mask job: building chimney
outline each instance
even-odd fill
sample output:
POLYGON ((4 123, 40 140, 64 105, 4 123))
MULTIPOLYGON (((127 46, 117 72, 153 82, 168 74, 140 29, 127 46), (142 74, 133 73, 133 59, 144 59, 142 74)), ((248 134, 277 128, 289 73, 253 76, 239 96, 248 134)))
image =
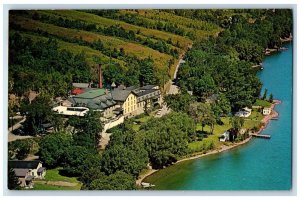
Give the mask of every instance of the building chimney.
POLYGON ((98 69, 98 75, 99 81, 98 79, 99 83, 99 88, 103 88, 103 83, 102 70, 102 66, 103 65, 99 64, 98 69))

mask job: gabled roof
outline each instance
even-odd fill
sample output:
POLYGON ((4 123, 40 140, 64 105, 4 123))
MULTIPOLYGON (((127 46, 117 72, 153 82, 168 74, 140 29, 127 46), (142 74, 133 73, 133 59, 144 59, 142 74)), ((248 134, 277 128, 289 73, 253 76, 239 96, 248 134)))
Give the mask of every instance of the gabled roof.
POLYGON ((29 170, 30 169, 20 169, 16 168, 15 170, 14 168, 15 175, 18 177, 25 177, 27 174, 29 170))
POLYGON ((120 101, 124 102, 127 98, 131 92, 130 90, 116 89, 112 91, 112 96, 115 101, 120 101))
POLYGON ((156 85, 146 85, 140 88, 142 90, 149 90, 154 88, 158 86, 156 85))
POLYGON ((41 167, 36 171, 39 173, 43 172, 46 168, 45 167, 41 167))
POLYGON ((36 169, 38 165, 41 162, 39 161, 26 161, 16 160, 12 160, 8 162, 9 167, 16 169, 36 169))
POLYGON ((124 89, 129 90, 131 91, 138 88, 138 86, 131 86, 124 89))
POLYGON ((147 90, 143 90, 135 91, 133 92, 139 97, 152 93, 158 91, 158 89, 151 89, 147 90))

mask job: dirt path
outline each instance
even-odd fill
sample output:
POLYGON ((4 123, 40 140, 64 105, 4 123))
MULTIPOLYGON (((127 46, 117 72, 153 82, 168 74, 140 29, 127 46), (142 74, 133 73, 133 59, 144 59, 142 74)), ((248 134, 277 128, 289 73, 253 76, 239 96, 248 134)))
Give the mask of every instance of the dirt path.
POLYGON ((105 148, 109 142, 110 138, 110 135, 112 134, 108 134, 106 131, 106 130, 101 133, 101 138, 99 143, 100 149, 105 149, 105 148))
POLYGON ((47 185, 62 186, 69 187, 73 187, 77 185, 77 183, 72 183, 64 181, 47 181, 39 180, 35 180, 34 183, 47 184, 47 185))

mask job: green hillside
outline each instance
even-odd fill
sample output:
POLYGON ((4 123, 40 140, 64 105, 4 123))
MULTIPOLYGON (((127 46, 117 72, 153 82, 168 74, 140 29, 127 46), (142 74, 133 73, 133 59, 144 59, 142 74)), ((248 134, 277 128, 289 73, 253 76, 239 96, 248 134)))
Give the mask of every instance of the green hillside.
MULTIPOLYGON (((41 41, 46 42, 50 39, 56 41, 58 49, 68 51, 74 55, 83 54, 89 67, 86 70, 94 74, 96 64, 103 63, 107 81, 118 78, 119 84, 137 84, 142 75, 139 70, 145 66, 152 68, 153 77, 149 79, 155 84, 164 85, 173 75, 179 60, 193 43, 193 41, 205 39, 210 36, 214 36, 222 30, 219 26, 213 23, 189 18, 160 10, 141 10, 137 11, 131 10, 23 10, 23 11, 10 11, 10 32, 18 33, 23 37, 27 38, 35 42, 41 41), (127 77, 133 76, 132 81, 127 77)), ((88 78, 87 74, 83 76, 78 76, 88 78)), ((94 76, 91 78, 96 81, 94 76)))

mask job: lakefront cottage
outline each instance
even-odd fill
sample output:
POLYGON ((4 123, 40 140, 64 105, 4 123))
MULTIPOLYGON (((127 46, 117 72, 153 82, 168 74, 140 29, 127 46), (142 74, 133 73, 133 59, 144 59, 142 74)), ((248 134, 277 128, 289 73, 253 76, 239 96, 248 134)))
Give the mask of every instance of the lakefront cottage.
POLYGON ((264 107, 263 110, 263 115, 266 115, 264 116, 269 115, 270 115, 272 110, 270 107, 264 107))

